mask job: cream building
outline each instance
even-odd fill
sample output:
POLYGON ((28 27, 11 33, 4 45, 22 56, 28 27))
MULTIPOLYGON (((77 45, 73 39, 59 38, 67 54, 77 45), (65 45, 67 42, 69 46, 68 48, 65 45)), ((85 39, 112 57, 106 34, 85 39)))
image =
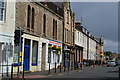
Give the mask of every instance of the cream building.
MULTIPOLYGON (((7 0, 0 0, 0 65, 10 65, 12 64, 13 56, 12 58, 13 54, 14 38, 15 22, 15 3, 13 2, 7 2, 7 0)), ((0 73, 6 73, 11 71, 11 67, 9 66, 3 66, 5 67, 0 66, 0 73)))

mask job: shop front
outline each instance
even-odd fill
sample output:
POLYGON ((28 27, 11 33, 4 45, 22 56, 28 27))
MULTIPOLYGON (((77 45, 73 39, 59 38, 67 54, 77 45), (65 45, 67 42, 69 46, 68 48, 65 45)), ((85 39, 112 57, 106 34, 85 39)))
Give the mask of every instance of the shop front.
POLYGON ((64 47, 64 62, 63 60, 64 64, 64 68, 65 66, 66 68, 70 66, 70 47, 66 45, 64 47))
MULTIPOLYGON (((61 61, 62 61, 62 43, 60 42, 50 40, 48 46, 48 66, 49 64, 50 63, 50 69, 56 68, 55 67, 55 62, 57 67, 59 66, 61 61)), ((48 68, 49 68, 49 67, 48 67, 48 68)))

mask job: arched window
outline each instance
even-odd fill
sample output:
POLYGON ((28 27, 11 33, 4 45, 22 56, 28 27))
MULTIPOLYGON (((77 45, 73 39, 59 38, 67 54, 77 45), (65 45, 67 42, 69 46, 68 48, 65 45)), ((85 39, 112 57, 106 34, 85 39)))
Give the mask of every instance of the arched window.
POLYGON ((53 39, 55 36, 55 20, 53 18, 53 39))
POLYGON ((45 35, 46 31, 46 15, 44 13, 43 20, 43 32, 45 35))
POLYGON ((28 5, 28 9, 27 16, 27 26, 30 30, 30 23, 31 11, 30 5, 28 5))
POLYGON ((57 39, 57 20, 54 20, 53 18, 53 38, 56 39, 57 39))
POLYGON ((36 9, 32 8, 32 20, 31 21, 32 25, 31 29, 34 29, 34 18, 35 10, 36 9))
POLYGON ((55 39, 57 39, 57 19, 56 21, 55 32, 55 39))

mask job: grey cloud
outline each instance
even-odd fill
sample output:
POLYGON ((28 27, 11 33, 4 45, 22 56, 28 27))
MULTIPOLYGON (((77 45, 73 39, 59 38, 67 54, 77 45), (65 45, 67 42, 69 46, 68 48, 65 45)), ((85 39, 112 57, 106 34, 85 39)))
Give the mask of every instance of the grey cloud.
MULTIPOLYGON (((103 36, 105 40, 110 42, 111 41, 111 43, 107 44, 107 43, 106 41, 105 46, 109 46, 114 44, 112 43, 117 43, 118 41, 118 7, 117 2, 80 2, 76 3, 72 3, 72 8, 73 10, 76 14, 76 19, 80 19, 82 15, 83 19, 83 25, 85 25, 85 26, 94 36, 99 37, 102 35, 103 36)), ((113 46, 112 50, 117 52, 118 50, 115 49, 119 47, 114 48, 116 47, 114 47, 113 46)), ((108 47, 106 49, 108 50, 112 48, 108 47)))

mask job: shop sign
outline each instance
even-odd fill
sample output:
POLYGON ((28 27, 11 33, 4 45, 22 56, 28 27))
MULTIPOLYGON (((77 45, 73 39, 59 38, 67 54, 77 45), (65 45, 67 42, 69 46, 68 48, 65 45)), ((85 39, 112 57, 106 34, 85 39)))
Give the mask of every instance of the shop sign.
POLYGON ((64 50, 71 50, 67 47, 69 46, 64 46, 64 50))
POLYGON ((55 41, 50 41, 50 44, 60 46, 62 46, 62 43, 54 42, 55 41))

